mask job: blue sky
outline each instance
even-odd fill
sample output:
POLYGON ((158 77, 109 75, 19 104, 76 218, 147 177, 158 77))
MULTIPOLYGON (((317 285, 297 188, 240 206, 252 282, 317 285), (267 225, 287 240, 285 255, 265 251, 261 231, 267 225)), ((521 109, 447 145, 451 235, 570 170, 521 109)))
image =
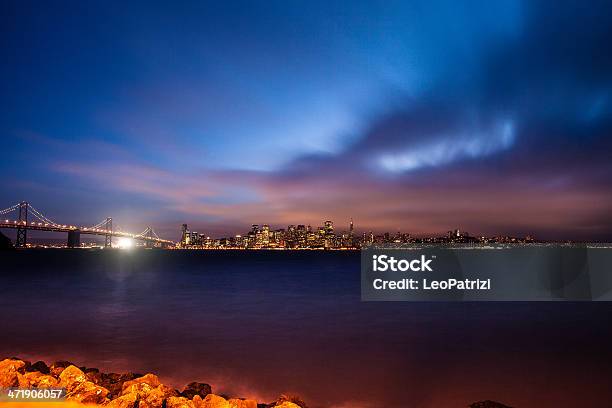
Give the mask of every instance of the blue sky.
POLYGON ((86 224, 110 215, 136 228, 152 219, 171 235, 183 221, 214 233, 240 233, 249 223, 317 223, 329 217, 343 224, 351 214, 363 229, 400 229, 417 233, 438 233, 457 226, 478 233, 534 233, 549 237, 608 237, 612 228, 605 216, 610 210, 611 191, 604 181, 609 174, 611 73, 609 4, 561 2, 555 5, 538 2, 267 2, 129 2, 6 2, 2 6, 1 129, 5 159, 0 164, 4 180, 0 198, 7 206, 26 198, 54 219, 86 224), (454 204, 443 198, 450 194, 462 195, 454 204), (512 224, 506 221, 513 217, 524 221, 512 224))

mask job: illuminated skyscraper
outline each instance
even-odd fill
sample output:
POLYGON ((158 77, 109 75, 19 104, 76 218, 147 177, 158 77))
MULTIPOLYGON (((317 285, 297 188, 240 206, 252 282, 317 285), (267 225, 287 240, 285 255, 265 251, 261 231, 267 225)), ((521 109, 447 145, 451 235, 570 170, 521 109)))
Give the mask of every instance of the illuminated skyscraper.
POLYGON ((261 243, 264 245, 268 245, 270 242, 270 237, 271 237, 269 225, 265 224, 262 226, 261 237, 261 243))
POLYGON ((190 235, 187 224, 182 224, 182 228, 181 245, 188 245, 190 240, 190 235))

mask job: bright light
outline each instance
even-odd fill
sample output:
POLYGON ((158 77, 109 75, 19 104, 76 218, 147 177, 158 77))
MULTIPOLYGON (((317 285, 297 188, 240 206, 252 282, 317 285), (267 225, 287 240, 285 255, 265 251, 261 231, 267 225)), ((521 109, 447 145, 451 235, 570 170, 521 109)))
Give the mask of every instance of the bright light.
POLYGON ((129 238, 120 238, 117 243, 118 248, 123 249, 129 249, 133 247, 134 247, 135 243, 133 239, 129 238))

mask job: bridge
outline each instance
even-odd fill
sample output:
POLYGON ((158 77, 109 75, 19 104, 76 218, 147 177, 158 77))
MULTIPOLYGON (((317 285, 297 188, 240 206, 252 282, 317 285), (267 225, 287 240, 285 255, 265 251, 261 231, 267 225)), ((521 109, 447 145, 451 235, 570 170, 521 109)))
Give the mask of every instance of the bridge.
POLYGON ((62 232, 68 233, 67 247, 80 247, 80 236, 84 234, 91 235, 105 236, 104 248, 112 247, 112 238, 115 237, 144 241, 147 247, 159 246, 164 247, 173 246, 175 242, 160 238, 150 226, 138 234, 121 231, 117 228, 113 229, 113 221, 110 216, 97 224, 90 226, 80 226, 56 223, 39 211, 26 201, 23 201, 10 207, 0 210, 0 228, 17 229, 16 247, 26 247, 28 230, 62 232), (5 218, 10 215, 15 217, 15 219, 5 218))

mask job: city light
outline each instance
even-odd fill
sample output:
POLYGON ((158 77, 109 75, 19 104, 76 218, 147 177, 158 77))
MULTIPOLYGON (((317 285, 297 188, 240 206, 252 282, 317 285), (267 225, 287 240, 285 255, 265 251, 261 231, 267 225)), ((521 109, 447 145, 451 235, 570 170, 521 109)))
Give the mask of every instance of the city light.
POLYGON ((473 236, 466 232, 458 229, 450 230, 445 233, 431 236, 414 236, 409 233, 375 233, 371 231, 364 231, 356 234, 354 221, 350 219, 346 225, 347 229, 338 229, 331 220, 326 220, 319 226, 289 224, 286 228, 272 228, 267 224, 260 225, 253 224, 250 231, 244 234, 238 234, 228 237, 215 238, 190 230, 187 224, 182 225, 180 242, 176 244, 178 248, 195 249, 289 249, 293 250, 306 249, 349 250, 359 249, 374 245, 392 245, 396 246, 420 244, 459 245, 481 245, 519 243, 527 244, 536 242, 531 235, 521 238, 504 235, 490 236, 473 236))

